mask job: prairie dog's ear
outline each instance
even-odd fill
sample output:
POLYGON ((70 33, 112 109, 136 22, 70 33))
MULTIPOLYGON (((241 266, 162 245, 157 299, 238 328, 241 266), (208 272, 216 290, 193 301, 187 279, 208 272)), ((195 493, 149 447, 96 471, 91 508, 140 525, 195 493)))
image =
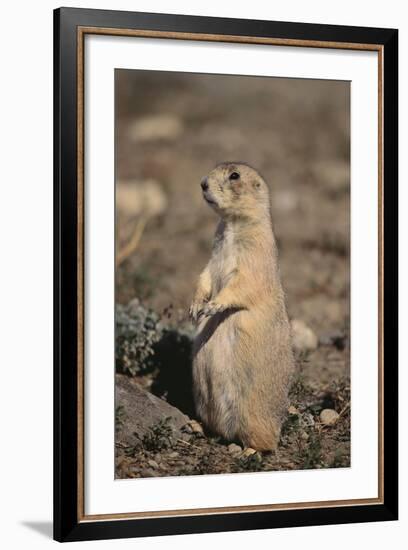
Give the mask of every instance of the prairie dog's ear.
POLYGON ((261 184, 259 180, 254 180, 252 183, 253 188, 255 189, 259 189, 261 186, 261 184))

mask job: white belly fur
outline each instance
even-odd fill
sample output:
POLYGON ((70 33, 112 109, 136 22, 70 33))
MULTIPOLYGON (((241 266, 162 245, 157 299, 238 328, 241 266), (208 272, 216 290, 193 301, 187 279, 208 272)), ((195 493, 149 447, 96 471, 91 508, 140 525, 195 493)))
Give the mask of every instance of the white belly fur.
POLYGON ((199 325, 194 347, 193 377, 194 383, 197 411, 201 418, 210 429, 217 433, 223 434, 227 439, 233 439, 238 432, 240 415, 240 390, 235 380, 234 371, 237 367, 235 351, 239 333, 238 328, 240 312, 224 314, 219 314, 210 319, 203 320, 199 325))

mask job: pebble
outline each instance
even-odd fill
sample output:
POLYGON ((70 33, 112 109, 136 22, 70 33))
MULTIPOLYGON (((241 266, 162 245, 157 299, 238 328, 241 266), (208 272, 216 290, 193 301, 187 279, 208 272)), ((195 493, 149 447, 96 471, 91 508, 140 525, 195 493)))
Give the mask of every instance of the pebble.
POLYGON ((331 409, 323 409, 320 414, 320 420, 323 425, 328 425, 326 426, 334 425, 337 421, 339 417, 339 415, 335 410, 331 409))
POLYGON ((170 458, 174 458, 179 456, 179 453, 176 451, 171 452, 168 456, 170 458))
POLYGON ((296 407, 295 408, 292 404, 288 409, 288 413, 291 415, 298 415, 300 414, 296 407))
POLYGON ((232 443, 229 445, 228 446, 228 450, 230 454, 235 455, 239 454, 242 452, 242 448, 239 445, 232 443))
POLYGON ((128 217, 140 216, 141 215, 152 217, 159 215, 166 211, 168 202, 167 197, 161 185, 156 181, 152 179, 140 180, 131 179, 127 180, 119 180, 115 187, 116 193, 116 207, 119 213, 128 217))
POLYGON ((160 140, 172 141, 180 136, 183 132, 184 128, 183 121, 179 118, 170 114, 159 114, 155 115, 148 115, 143 117, 139 117, 132 122, 129 127, 129 136, 132 141, 137 142, 150 142, 160 140))
POLYGON ((156 474, 152 469, 148 468, 143 468, 140 472, 141 477, 155 477, 156 475, 156 474))
POLYGON ((256 454, 257 451, 254 449, 249 447, 245 449, 244 449, 241 455, 241 458, 246 458, 251 456, 255 454, 256 454))
POLYGON ((291 320, 292 338, 292 343, 295 350, 300 351, 312 351, 318 348, 318 339, 316 335, 311 328, 306 325, 302 320, 296 319, 291 320))
POLYGON ((155 460, 151 459, 149 461, 148 459, 148 464, 153 468, 158 468, 159 466, 157 462, 155 460))

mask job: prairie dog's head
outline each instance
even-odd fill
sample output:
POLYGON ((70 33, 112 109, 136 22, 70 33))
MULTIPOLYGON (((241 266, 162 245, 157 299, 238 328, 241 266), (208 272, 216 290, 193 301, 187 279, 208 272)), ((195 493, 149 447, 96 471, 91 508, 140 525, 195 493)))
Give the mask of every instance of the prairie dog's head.
POLYGON ((241 217, 245 218, 258 217, 262 213, 269 212, 269 195, 268 188, 265 182, 258 172, 248 165, 236 162, 220 164, 201 180, 201 184, 204 200, 222 217, 241 217))

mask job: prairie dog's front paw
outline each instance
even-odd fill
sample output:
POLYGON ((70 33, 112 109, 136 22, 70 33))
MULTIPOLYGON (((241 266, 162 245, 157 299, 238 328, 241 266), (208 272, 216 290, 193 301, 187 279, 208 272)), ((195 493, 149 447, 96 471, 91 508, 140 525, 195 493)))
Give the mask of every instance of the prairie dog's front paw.
POLYGON ((197 323, 200 316, 200 313, 205 305, 205 302, 201 301, 194 301, 191 305, 189 311, 189 315, 191 320, 195 323, 197 323))
POLYGON ((201 309, 198 313, 198 318, 202 317, 200 316, 207 317, 212 317, 212 316, 225 310, 228 307, 223 304, 218 303, 214 301, 211 301, 204 304, 203 305, 201 309))

